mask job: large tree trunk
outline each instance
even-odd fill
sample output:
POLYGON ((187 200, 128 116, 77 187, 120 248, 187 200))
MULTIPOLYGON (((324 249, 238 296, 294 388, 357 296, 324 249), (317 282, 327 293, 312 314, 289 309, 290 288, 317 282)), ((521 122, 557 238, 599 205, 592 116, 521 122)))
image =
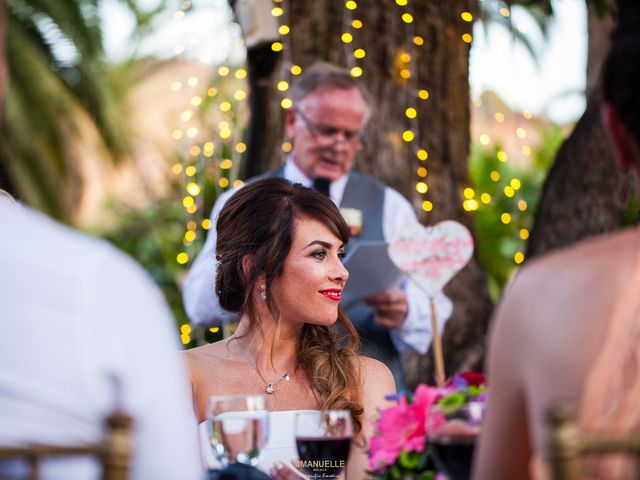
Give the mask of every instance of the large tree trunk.
MULTIPOLYGON (((462 191, 469 183, 467 168, 470 114, 469 107, 468 63, 469 45, 461 40, 462 33, 471 32, 472 24, 461 20, 460 11, 477 12, 476 0, 415 0, 401 8, 391 1, 359 0, 355 12, 346 11, 344 0, 290 0, 282 3, 285 14, 282 22, 291 26, 291 33, 285 37, 280 67, 268 78, 271 86, 263 149, 268 154, 247 159, 253 164, 247 170, 254 172, 264 171, 281 163, 282 113, 280 105, 281 93, 274 87, 280 79, 290 80, 288 70, 291 63, 306 67, 319 59, 350 67, 356 64, 351 52, 358 47, 366 49, 366 57, 357 63, 364 71, 362 78, 375 100, 374 111, 366 133, 366 143, 357 167, 378 177, 405 195, 420 213, 421 222, 428 225, 447 219, 459 221, 471 229, 471 219, 462 209, 462 191), (415 185, 420 179, 416 172, 419 166, 427 166, 429 190, 425 196, 416 192, 415 185), (411 79, 405 80, 399 74, 400 55, 403 51, 410 54, 411 79), (410 145, 400 137, 405 129, 412 129, 416 138, 410 145), (410 106, 416 107, 419 116, 411 122, 405 115, 405 109, 410 106), (415 156, 419 147, 429 152, 428 160, 422 163, 415 156), (353 33, 353 43, 345 46, 340 35, 346 31, 353 33), (429 100, 417 100, 417 89, 429 90, 429 100), (424 199, 433 202, 433 210, 428 213, 420 209, 424 199), (407 24, 401 20, 402 13, 412 13, 415 22, 407 24), (424 46, 413 45, 414 34, 424 37, 424 46), (353 18, 363 21, 362 29, 351 29, 353 18)), ((475 257, 469 266, 459 274, 446 290, 454 304, 454 312, 444 334, 444 349, 448 373, 464 369, 481 367, 484 354, 485 334, 492 305, 487 292, 485 275, 475 257)), ((433 382, 433 363, 430 355, 408 358, 408 373, 410 385, 422 381, 433 382)))
POLYGON ((601 66, 609 46, 609 34, 613 23, 611 17, 599 18, 590 6, 589 11, 589 37, 587 75, 587 108, 574 130, 561 147, 546 180, 528 247, 527 257, 531 258, 553 249, 565 246, 588 237, 618 229, 621 224, 623 215, 627 207, 632 186, 632 179, 618 171, 612 149, 601 121, 600 110, 602 99, 599 79, 601 66))

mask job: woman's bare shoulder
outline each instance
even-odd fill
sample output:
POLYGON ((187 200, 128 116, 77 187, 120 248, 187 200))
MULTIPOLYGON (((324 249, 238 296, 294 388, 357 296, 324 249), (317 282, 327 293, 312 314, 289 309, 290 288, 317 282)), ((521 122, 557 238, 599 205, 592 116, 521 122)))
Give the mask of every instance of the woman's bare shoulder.
POLYGON ((381 395, 382 397, 389 394, 395 393, 396 389, 394 380, 391 371, 385 364, 378 360, 360 354, 357 358, 359 364, 361 381, 364 393, 371 392, 375 395, 381 395))
POLYGON ((387 375, 385 374, 391 375, 389 368, 382 362, 376 359, 362 355, 357 356, 358 365, 361 370, 361 375, 379 375, 377 374, 387 375))
POLYGON ((567 247, 558 249, 552 252, 536 258, 528 262, 524 270, 531 277, 545 273, 552 269, 555 273, 559 270, 571 272, 578 270, 593 268, 599 268, 604 264, 610 265, 614 262, 621 262, 625 264, 631 264, 630 259, 634 259, 640 245, 640 238, 637 229, 628 229, 615 233, 602 235, 588 239, 567 247))
POLYGON ((508 298, 518 301, 522 299, 530 303, 532 292, 539 298, 570 299, 572 294, 577 294, 594 289, 601 290, 603 284, 614 290, 626 279, 631 272, 640 244, 638 232, 634 229, 592 238, 568 247, 559 249, 547 254, 531 259, 520 269, 511 285, 507 287, 506 292, 511 294, 508 298))
POLYGON ((548 363, 555 358, 564 356, 568 345, 581 345, 581 352, 586 352, 593 341, 599 337, 594 332, 603 332, 612 303, 617 299, 632 271, 640 244, 637 230, 626 230, 618 233, 600 236, 537 258, 527 263, 518 273, 512 284, 508 287, 493 317, 491 334, 490 363, 493 354, 501 362, 509 364, 512 369, 528 369, 534 358, 548 363))
POLYGON ((220 365, 221 361, 223 364, 227 357, 226 341, 220 341, 214 343, 201 346, 190 349, 183 352, 186 361, 191 371, 198 370, 214 364, 220 365))
POLYGON ((212 343, 192 348, 183 352, 187 358, 195 360, 205 357, 211 357, 212 355, 216 355, 221 345, 225 341, 221 341, 212 343))

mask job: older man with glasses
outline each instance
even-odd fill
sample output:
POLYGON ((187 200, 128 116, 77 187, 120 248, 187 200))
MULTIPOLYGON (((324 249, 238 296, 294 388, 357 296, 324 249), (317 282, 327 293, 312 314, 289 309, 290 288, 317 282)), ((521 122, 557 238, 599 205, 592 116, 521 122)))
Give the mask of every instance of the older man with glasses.
MULTIPOLYGON (((317 188, 330 197, 341 209, 351 209, 361 213, 362 221, 352 229, 353 237, 349 240, 350 247, 361 241, 388 241, 399 227, 418 220, 411 205, 401 194, 372 177, 353 169, 357 152, 362 149, 362 135, 370 113, 368 94, 363 85, 345 70, 327 63, 316 63, 299 78, 292 91, 294 107, 287 111, 285 130, 294 146, 283 167, 260 176, 281 176, 293 182, 317 188)), ((406 388, 404 373, 400 354, 410 348, 425 354, 431 341, 430 310, 426 296, 408 279, 401 286, 371 295, 346 310, 363 339, 362 352, 386 363, 394 374, 398 389, 406 388)), ((183 291, 184 302, 189 316, 195 324, 217 325, 234 320, 233 314, 222 310, 214 291, 216 231, 211 230, 203 249, 188 275, 183 291)), ((442 294, 438 299, 438 310, 442 328, 452 309, 451 302, 442 294)), ((225 201, 233 194, 233 190, 222 195, 215 204, 211 217, 214 222, 225 201)), ((365 282, 369 279, 351 275, 349 283, 365 282)))

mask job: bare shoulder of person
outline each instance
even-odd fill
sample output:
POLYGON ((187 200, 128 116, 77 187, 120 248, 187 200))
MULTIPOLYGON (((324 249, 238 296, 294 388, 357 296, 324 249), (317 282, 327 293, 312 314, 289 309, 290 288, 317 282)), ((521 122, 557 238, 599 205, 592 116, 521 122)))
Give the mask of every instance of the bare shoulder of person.
MULTIPOLYGON (((530 275, 541 275, 561 271, 585 273, 583 269, 600 268, 603 264, 608 265, 617 259, 627 263, 629 258, 633 258, 638 247, 638 233, 635 228, 622 231, 593 237, 535 258, 526 264, 525 271, 531 271, 530 275)), ((560 281, 553 278, 549 281, 560 281)))
POLYGON ((187 350, 183 352, 192 380, 197 380, 201 375, 210 376, 212 373, 212 367, 215 365, 219 365, 224 361, 221 355, 223 353, 221 350, 220 342, 216 342, 187 350))
POLYGON ((380 395, 380 398, 396 392, 395 382, 391 372, 387 366, 379 360, 360 355, 358 357, 361 382, 364 395, 367 396, 367 393, 375 395, 380 395))
POLYGON ((603 285, 616 290, 632 270, 631 266, 637 254, 638 245, 637 232, 633 230, 628 230, 617 233, 596 237, 565 248, 559 249, 531 260, 519 271, 513 282, 507 289, 507 294, 502 301, 511 306, 516 306, 517 318, 526 318, 535 314, 539 314, 547 309, 565 302, 571 302, 574 295, 591 291, 602 291, 603 285), (527 313, 520 310, 523 305, 527 306, 527 313), (533 301, 537 299, 545 299, 545 301, 533 301))
POLYGON ((363 375, 367 374, 371 375, 382 374, 387 374, 391 375, 389 368, 385 364, 378 360, 367 356, 362 355, 358 355, 359 368, 360 368, 363 375))
POLYGON ((212 344, 208 344, 186 350, 183 353, 184 356, 189 365, 196 365, 200 362, 202 362, 205 357, 209 356, 211 352, 212 344))

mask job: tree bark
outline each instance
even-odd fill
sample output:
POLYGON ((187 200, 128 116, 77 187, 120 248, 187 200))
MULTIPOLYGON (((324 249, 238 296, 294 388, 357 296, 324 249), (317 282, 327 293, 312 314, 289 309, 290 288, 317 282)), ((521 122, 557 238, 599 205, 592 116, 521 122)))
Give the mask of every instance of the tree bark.
POLYGON ((588 94, 586 111, 560 149, 545 183, 527 250, 527 259, 557 248, 562 247, 592 236, 612 231, 620 228, 633 186, 631 177, 618 171, 612 148, 601 121, 600 112, 602 101, 599 78, 602 63, 609 47, 609 33, 613 24, 611 17, 598 18, 593 8, 589 6, 588 13, 589 37, 587 79, 588 94))
POLYGON ((248 75, 249 83, 249 99, 251 115, 248 128, 247 151, 246 156, 248 160, 243 163, 241 172, 242 178, 250 178, 262 173, 262 166, 269 164, 269 149, 263 147, 270 143, 268 137, 265 137, 269 116, 267 115, 270 97, 270 80, 278 60, 278 55, 272 51, 270 45, 264 43, 247 50, 248 75))
MULTIPOLYGON (((451 218, 472 229, 472 218, 462 210, 462 190, 470 184, 467 171, 470 138, 469 129, 470 118, 468 72, 469 45, 461 40, 462 33, 472 33, 472 24, 462 20, 459 13, 466 11, 477 14, 476 0, 414 0, 406 7, 399 7, 393 2, 359 0, 355 12, 346 11, 344 0, 290 0, 282 3, 285 14, 281 22, 291 26, 291 33, 283 38, 284 47, 280 68, 276 67, 269 82, 271 86, 263 148, 268 155, 249 159, 252 171, 264 171, 281 164, 282 112, 280 105, 281 94, 274 87, 279 80, 289 80, 288 69, 292 63, 308 68, 314 61, 323 60, 349 67, 356 65, 351 51, 364 47, 367 56, 356 63, 363 68, 362 78, 375 100, 373 115, 367 128, 365 146, 357 162, 358 168, 379 178, 406 196, 415 207, 423 224, 430 225, 451 218), (428 168, 428 192, 424 195, 417 193, 415 185, 420 179, 416 172, 419 165, 428 168), (402 53, 409 53, 411 77, 405 80, 399 75, 402 53), (409 144, 402 140, 402 132, 409 129, 415 133, 415 140, 409 144), (418 148, 426 149, 430 157, 423 163, 415 157, 418 148), (409 105, 417 109, 417 119, 409 120, 404 113, 409 105), (428 89, 430 98, 425 101, 416 99, 418 89, 428 89), (353 33, 353 44, 345 44, 340 40, 343 32, 353 33), (432 202, 433 210, 427 213, 420 208, 424 199, 432 202), (364 25, 361 29, 351 29, 351 19, 360 19, 364 25), (414 22, 405 24, 401 17, 403 13, 413 14, 414 22), (424 45, 416 46, 413 42, 414 34, 424 38, 424 45)), ((484 355, 486 330, 492 306, 487 289, 486 276, 475 257, 468 266, 459 273, 445 291, 454 303, 454 311, 443 336, 447 373, 472 368, 481 368, 484 355)), ((409 385, 421 382, 433 383, 432 355, 423 356, 410 355, 407 359, 409 385)))

